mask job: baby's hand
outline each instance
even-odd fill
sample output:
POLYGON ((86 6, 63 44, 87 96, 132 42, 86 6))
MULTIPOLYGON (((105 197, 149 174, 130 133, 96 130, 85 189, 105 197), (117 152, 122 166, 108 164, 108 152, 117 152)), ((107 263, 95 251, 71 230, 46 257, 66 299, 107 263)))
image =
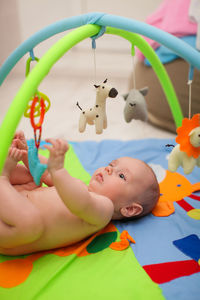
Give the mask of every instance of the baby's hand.
POLYGON ((20 162, 18 161, 22 160, 23 155, 26 153, 26 150, 22 150, 17 148, 14 143, 13 143, 11 147, 9 149, 9 158, 10 158, 16 162, 20 162))
POLYGON ((64 164, 65 154, 68 150, 69 148, 67 141, 60 139, 46 139, 46 143, 47 142, 52 144, 52 146, 47 145, 43 146, 48 149, 50 153, 50 156, 48 160, 48 169, 51 171, 59 170, 59 169, 63 168, 64 164))
POLYGON ((15 134, 13 141, 14 146, 21 150, 26 150, 27 152, 28 148, 25 136, 24 135, 23 131, 17 131, 15 134))

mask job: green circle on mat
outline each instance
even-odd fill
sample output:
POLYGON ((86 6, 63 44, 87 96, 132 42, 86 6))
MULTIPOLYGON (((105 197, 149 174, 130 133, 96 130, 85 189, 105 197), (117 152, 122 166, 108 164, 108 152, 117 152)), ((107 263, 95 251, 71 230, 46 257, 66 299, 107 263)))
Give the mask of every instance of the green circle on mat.
POLYGON ((117 236, 117 232, 109 232, 100 235, 94 238, 90 244, 88 245, 86 249, 87 249, 88 253, 96 253, 104 249, 109 247, 111 243, 116 241, 117 236))

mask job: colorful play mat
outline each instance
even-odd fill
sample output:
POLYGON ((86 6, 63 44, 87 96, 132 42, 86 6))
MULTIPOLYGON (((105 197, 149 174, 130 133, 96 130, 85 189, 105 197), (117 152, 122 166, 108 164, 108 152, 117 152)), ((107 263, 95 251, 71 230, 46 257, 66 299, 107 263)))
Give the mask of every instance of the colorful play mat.
MULTIPOLYGON (((198 299, 200 292, 200 242, 199 238, 200 226, 200 186, 199 168, 195 169, 192 174, 185 176, 180 168, 179 173, 168 173, 167 166, 169 151, 168 145, 175 142, 166 138, 131 141, 109 140, 98 142, 70 142, 70 150, 67 154, 65 163, 71 175, 81 179, 87 184, 94 170, 120 156, 129 156, 141 159, 150 165, 155 171, 160 184, 161 193, 158 205, 152 214, 137 220, 126 222, 112 222, 106 228, 87 239, 72 246, 33 254, 14 257, 0 255, 0 300, 17 299, 23 300, 32 299, 100 299, 181 299, 198 299), (146 148, 148 144, 148 152, 146 148)), ((47 150, 40 150, 43 155, 47 155, 47 150)))

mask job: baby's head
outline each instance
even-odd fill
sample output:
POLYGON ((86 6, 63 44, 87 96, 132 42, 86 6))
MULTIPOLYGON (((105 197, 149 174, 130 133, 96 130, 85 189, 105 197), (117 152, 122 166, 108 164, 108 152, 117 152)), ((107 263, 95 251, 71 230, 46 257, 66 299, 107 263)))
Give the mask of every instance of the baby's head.
POLYGON ((159 186, 155 175, 152 169, 147 164, 140 160, 128 157, 121 157, 111 162, 108 166, 99 168, 94 172, 89 185, 89 189, 98 194, 108 197, 113 202, 114 210, 113 219, 123 219, 143 216, 151 212, 157 203, 159 196, 159 186))

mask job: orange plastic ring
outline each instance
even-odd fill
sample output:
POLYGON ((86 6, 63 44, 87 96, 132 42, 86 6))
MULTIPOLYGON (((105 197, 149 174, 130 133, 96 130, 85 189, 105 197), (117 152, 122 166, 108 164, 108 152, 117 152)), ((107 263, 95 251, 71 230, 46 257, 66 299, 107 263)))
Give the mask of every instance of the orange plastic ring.
POLYGON ((45 104, 43 98, 38 99, 38 96, 35 96, 32 103, 30 113, 30 118, 31 124, 32 126, 35 130, 40 128, 44 120, 45 110, 45 104), (36 104, 39 100, 40 102, 40 118, 38 123, 36 124, 35 125, 34 114, 36 104))

